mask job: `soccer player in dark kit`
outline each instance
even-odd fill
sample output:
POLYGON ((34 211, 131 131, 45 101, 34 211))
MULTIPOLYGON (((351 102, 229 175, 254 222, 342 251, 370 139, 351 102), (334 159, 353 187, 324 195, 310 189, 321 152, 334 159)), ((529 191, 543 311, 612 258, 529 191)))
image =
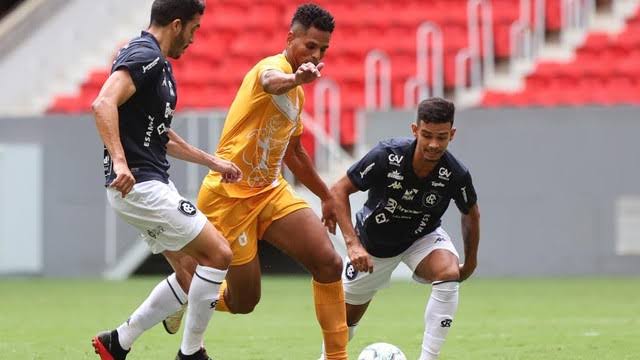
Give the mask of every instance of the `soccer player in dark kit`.
POLYGON ((459 283, 471 276, 477 265, 477 255, 479 240, 479 213, 476 194, 469 171, 446 149, 456 130, 453 126, 455 108, 453 104, 443 99, 432 98, 419 103, 417 121, 412 124, 413 138, 394 138, 381 142, 348 170, 347 174, 331 188, 336 198, 337 220, 345 239, 348 254, 344 262, 343 279, 350 339, 354 336, 355 328, 377 291, 388 285, 392 271, 402 262, 410 268, 416 281, 432 285, 424 316, 425 325, 420 360, 436 359, 451 326, 458 304, 459 283), (441 226, 441 218, 453 199, 462 215, 461 221, 464 246, 464 263, 459 265, 459 256, 447 233, 441 226), (364 206, 356 215, 356 226, 352 225, 349 195, 355 192, 368 190, 368 198, 364 206))
POLYGON ((174 273, 155 287, 149 296, 124 323, 114 330, 98 334, 92 341, 95 350, 102 360, 125 359, 133 342, 145 331, 179 309, 185 302, 189 303, 182 342, 176 359, 209 359, 203 347, 203 337, 219 296, 219 288, 226 275, 232 256, 229 244, 200 211, 191 203, 182 197, 169 179, 167 155, 187 161, 200 164, 220 174, 223 182, 238 182, 242 175, 240 169, 230 162, 211 155, 190 145, 170 128, 179 93, 167 57, 178 59, 192 42, 204 10, 204 3, 199 0, 155 0, 152 6, 150 27, 138 37, 131 40, 118 54, 113 64, 111 73, 93 104, 93 110, 98 131, 105 145, 104 162, 108 201, 119 216, 139 230, 153 252, 181 251, 191 256, 197 263, 194 276, 189 287, 179 284, 174 273))

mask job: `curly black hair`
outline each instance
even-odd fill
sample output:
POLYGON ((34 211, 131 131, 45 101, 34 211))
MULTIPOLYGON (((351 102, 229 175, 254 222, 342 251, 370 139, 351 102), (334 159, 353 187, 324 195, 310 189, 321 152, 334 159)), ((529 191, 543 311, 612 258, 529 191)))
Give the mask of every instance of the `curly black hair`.
POLYGON ((424 121, 426 123, 449 123, 453 124, 454 121, 455 107, 453 103, 444 99, 437 97, 432 97, 419 103, 416 123, 419 125, 420 121, 424 121))
POLYGON ((152 5, 150 23, 153 25, 165 26, 167 25, 176 19, 180 19, 184 24, 190 21, 198 14, 203 15, 206 6, 202 0, 155 0, 152 5))
POLYGON ((314 27, 322 31, 332 33, 335 27, 335 22, 333 16, 326 10, 317 5, 309 3, 301 5, 298 7, 292 19, 291 24, 292 28, 295 23, 301 24, 307 31, 310 27, 314 27))

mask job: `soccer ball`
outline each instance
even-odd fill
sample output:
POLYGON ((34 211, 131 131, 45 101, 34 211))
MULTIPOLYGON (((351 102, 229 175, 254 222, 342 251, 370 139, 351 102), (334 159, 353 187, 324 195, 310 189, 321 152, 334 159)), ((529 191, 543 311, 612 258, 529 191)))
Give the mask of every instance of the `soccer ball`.
POLYGON ((407 360, 407 359, 403 352, 397 347, 391 344, 385 343, 374 343, 364 348, 360 354, 357 359, 360 360, 407 360))

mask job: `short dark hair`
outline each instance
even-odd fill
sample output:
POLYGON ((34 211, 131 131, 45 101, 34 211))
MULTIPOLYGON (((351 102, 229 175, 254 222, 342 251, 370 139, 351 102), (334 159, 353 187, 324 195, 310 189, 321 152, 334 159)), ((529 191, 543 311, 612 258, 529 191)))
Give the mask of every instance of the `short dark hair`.
POLYGON ((205 5, 202 0, 155 0, 152 5, 150 23, 152 25, 166 26, 176 19, 180 19, 184 24, 190 21, 198 14, 202 15, 204 13, 205 5))
POLYGON ((450 122, 452 125, 454 121, 455 107, 453 103, 444 99, 437 97, 432 97, 419 103, 416 123, 419 125, 420 121, 427 123, 445 123, 450 122))
POLYGON ((317 5, 309 3, 301 5, 298 7, 291 21, 291 27, 293 27, 295 23, 299 23, 307 30, 312 27, 314 27, 322 31, 332 33, 335 27, 335 22, 333 16, 326 10, 317 5))

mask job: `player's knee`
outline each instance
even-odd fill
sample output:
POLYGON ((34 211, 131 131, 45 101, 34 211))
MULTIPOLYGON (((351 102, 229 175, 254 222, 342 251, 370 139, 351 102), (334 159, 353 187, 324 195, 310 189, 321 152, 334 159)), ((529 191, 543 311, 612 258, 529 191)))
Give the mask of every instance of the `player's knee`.
POLYGON ((447 267, 440 269, 436 274, 435 272, 433 281, 444 281, 459 280, 460 276, 459 268, 456 263, 456 265, 447 266, 447 267))
POLYGON ((341 278, 342 266, 342 260, 338 254, 334 251, 332 251, 323 258, 316 263, 313 269, 310 269, 315 280, 322 282, 332 282, 337 281, 341 278))
POLYGON ((234 314, 248 314, 254 311, 255 307, 256 307, 260 300, 260 295, 256 294, 255 296, 251 297, 245 297, 241 300, 243 301, 233 302, 234 301, 227 303, 230 312, 234 314))

